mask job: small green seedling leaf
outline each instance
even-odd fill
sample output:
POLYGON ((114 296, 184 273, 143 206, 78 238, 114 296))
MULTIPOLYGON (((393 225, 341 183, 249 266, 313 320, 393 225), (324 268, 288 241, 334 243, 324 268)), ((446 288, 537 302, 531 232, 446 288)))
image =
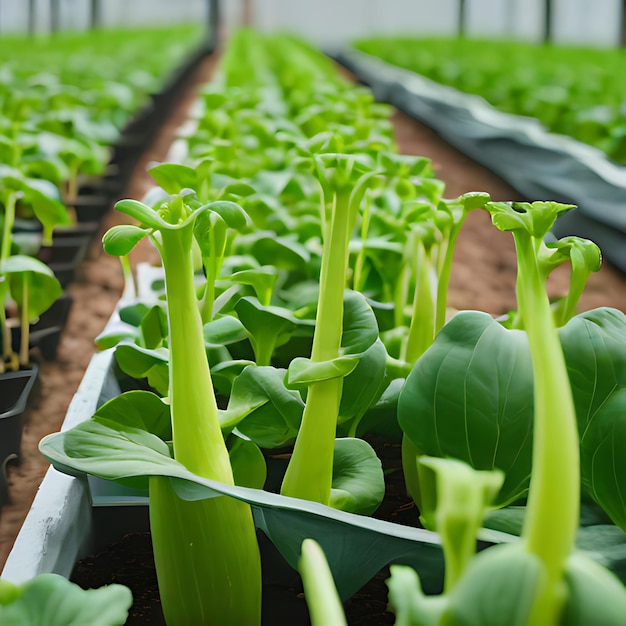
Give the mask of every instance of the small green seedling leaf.
POLYGON ((538 201, 533 203, 521 202, 489 202, 483 206, 491 215, 493 224, 501 231, 525 230, 531 237, 542 239, 548 234, 557 218, 572 209, 576 208, 575 205, 538 201))
POLYGON ((380 460, 370 445, 362 439, 352 438, 341 438, 335 440, 333 463, 333 473, 330 500, 330 506, 339 510, 366 515, 371 515, 378 507, 382 501, 385 492, 384 477, 380 460))
POLYGON ((113 256, 125 256, 131 252, 137 244, 149 234, 147 230, 133 225, 117 225, 109 229, 105 234, 102 241, 105 252, 113 256))
POLYGON ((284 370, 267 367, 249 366, 234 380, 227 410, 220 413, 222 428, 229 430, 235 426, 240 432, 263 448, 274 448, 282 446, 294 440, 301 422, 304 404, 298 393, 285 387, 284 382, 284 370))
POLYGON ((157 214, 154 210, 145 204, 135 200, 126 199, 120 201, 115 204, 115 209, 134 218, 145 228, 151 228, 157 230, 169 227, 157 214))

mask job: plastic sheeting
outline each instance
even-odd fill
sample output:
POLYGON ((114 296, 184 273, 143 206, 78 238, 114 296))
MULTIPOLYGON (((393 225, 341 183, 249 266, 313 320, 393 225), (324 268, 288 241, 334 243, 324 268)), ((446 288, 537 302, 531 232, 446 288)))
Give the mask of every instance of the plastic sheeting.
POLYGON ((536 119, 499 112, 480 97, 466 94, 434 82, 414 73, 389 64, 373 56, 348 48, 333 56, 371 88, 377 100, 388 102, 434 130, 447 142, 504 179, 528 200, 552 200, 578 205, 577 209, 560 218, 553 230, 555 236, 575 235, 591 239, 599 245, 605 258, 626 273, 626 168, 614 163, 601 151, 565 136, 548 133, 536 119))

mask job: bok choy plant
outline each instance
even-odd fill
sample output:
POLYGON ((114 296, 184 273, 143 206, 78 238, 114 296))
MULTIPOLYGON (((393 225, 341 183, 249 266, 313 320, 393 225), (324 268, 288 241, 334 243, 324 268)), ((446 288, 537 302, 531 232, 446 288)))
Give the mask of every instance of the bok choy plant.
MULTIPOLYGON (((516 416, 526 405, 523 394, 534 387, 532 449, 532 467, 526 512, 520 543, 492 547, 473 558, 441 598, 426 598, 415 583, 411 624, 546 624, 621 624, 626 610, 626 591, 621 582, 602 566, 574 551, 580 504, 580 458, 575 407, 565 358, 544 284, 557 259, 570 256, 590 269, 598 268, 599 255, 593 246, 573 240, 558 244, 545 244, 543 240, 558 216, 572 207, 552 202, 518 203, 491 203, 485 204, 497 229, 513 232, 518 258, 518 287, 519 313, 526 332, 506 330, 485 314, 474 312, 459 313, 449 325, 455 327, 424 355, 423 360, 443 349, 452 361, 436 375, 452 374, 445 379, 448 389, 457 384, 454 373, 462 375, 464 392, 472 411, 489 412, 492 403, 499 407, 499 419, 510 416, 514 428, 502 420, 498 437, 510 438, 515 431, 516 416), (507 394, 490 398, 479 392, 482 379, 474 380, 462 352, 449 349, 453 330, 473 345, 477 333, 494 366, 489 369, 498 385, 503 384, 507 394), (530 374, 534 385, 517 388, 518 377, 526 378, 530 374), (513 402, 513 413, 505 413, 505 404, 513 402)), ((485 455, 492 455, 491 467, 500 453, 498 444, 491 441, 489 421, 473 422, 466 420, 460 427, 457 450, 461 446, 470 451, 475 465, 485 462, 485 455), (488 439, 482 450, 475 437, 482 435, 488 439)), ((400 423, 414 440, 410 417, 425 407, 418 397, 431 383, 417 381, 411 374, 400 400, 400 423)), ((431 476, 422 489, 422 504, 437 489, 431 476)), ((437 410, 454 416, 456 400, 450 396, 448 404, 439 403, 437 410)), ((516 494, 520 486, 515 480, 510 493, 516 494)), ((531 435, 521 421, 524 434, 525 441, 531 435)), ((434 526, 441 526, 435 515, 434 526)), ((475 348, 469 352, 478 358, 475 348)), ((515 473, 507 470, 507 479, 515 473)), ((422 378, 430 376, 424 369, 422 378)), ((453 450, 443 454, 454 456, 453 450)))
MULTIPOLYGON (((156 453, 160 463, 171 463, 168 446, 158 435, 171 439, 175 462, 195 475, 229 485, 234 484, 233 472, 222 432, 203 339, 203 331, 194 281, 192 250, 194 236, 204 233, 212 214, 243 213, 239 206, 229 202, 202 204, 190 190, 156 204, 154 209, 140 202, 129 200, 118 201, 116 208, 139 221, 139 226, 127 225, 115 226, 106 233, 103 242, 105 250, 112 255, 126 255, 143 237, 150 236, 162 257, 167 298, 169 365, 169 412, 171 416, 171 436, 166 406, 156 395, 145 392, 129 392, 105 404, 92 422, 78 427, 65 440, 61 434, 42 441, 41 450, 54 458, 55 445, 72 450, 79 458, 95 457, 89 464, 90 470, 99 475, 106 475, 118 447, 133 444, 124 454, 126 476, 141 476, 141 463, 156 453), (99 435, 93 436, 91 429, 99 430, 99 435)), ((258 545, 249 505, 228 497, 217 497, 195 501, 186 501, 177 496, 170 480, 148 468, 151 530, 163 610, 168 624, 256 624, 260 622, 261 583, 258 545)))
MULTIPOLYGON (((363 335, 364 342, 358 338, 359 330, 350 352, 342 349, 345 287, 349 256, 349 241, 355 225, 360 205, 370 181, 376 173, 368 159, 353 155, 327 153, 315 156, 316 173, 323 190, 323 211, 322 228, 323 250, 320 274, 319 296, 311 359, 297 358, 289 365, 288 380, 289 385, 308 385, 306 403, 291 459, 284 477, 281 489, 283 495, 316 501, 325 504, 332 504, 332 483, 336 433, 344 378, 356 368, 360 357, 377 339, 377 332, 363 335)), ((343 439, 339 445, 343 447, 369 446, 359 439, 343 439)), ((373 475, 372 479, 379 489, 383 485, 373 475)))

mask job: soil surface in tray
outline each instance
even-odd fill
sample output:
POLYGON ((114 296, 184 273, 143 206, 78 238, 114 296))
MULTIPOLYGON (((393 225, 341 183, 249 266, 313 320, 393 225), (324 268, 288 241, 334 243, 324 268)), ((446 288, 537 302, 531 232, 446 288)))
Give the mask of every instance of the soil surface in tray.
MULTIPOLYGON (((24 433, 20 460, 10 463, 8 470, 10 502, 0 510, 0 565, 1 569, 47 468, 47 463, 38 452, 37 443, 43 436, 59 429, 68 406, 94 350, 93 340, 103 328, 121 295, 123 282, 118 260, 106 256, 97 237, 81 267, 79 279, 68 287, 68 292, 74 299, 74 305, 55 361, 41 361, 39 389, 25 416, 24 433)), ((470 214, 458 240, 453 266, 449 300, 450 306, 460 309, 480 309, 498 316, 515 306, 515 256, 511 235, 496 231, 485 212, 475 211, 470 214)), ((494 200, 524 200, 516 192, 499 179, 442 142, 433 132, 400 113, 395 113, 394 120, 399 150, 404 153, 426 156, 432 159, 437 176, 447 183, 447 197, 454 197, 468 191, 488 191, 494 200)), ((149 162, 164 160, 177 128, 184 120, 199 85, 210 77, 216 60, 208 58, 195 74, 195 83, 182 93, 180 102, 136 169, 124 196, 140 199, 152 183, 144 168, 149 162)), ((582 310, 607 305, 626 311, 626 280, 616 271, 606 264, 600 272, 591 277, 581 303, 582 310)), ((373 596, 368 590, 350 602, 349 613, 361 605, 361 615, 350 613, 350 624, 378 624, 393 623, 393 618, 384 611, 386 603, 383 573, 369 586, 375 589, 373 596)), ((415 512, 399 493, 397 504, 384 513, 388 518, 405 523, 415 519, 415 512)), ((135 251, 132 261, 155 260, 156 254, 146 246, 135 251)), ((558 272, 550 281, 556 295, 566 283, 567 272, 558 272)), ((104 223, 102 231, 126 218, 111 211, 104 223)), ((149 559, 149 538, 138 539, 141 558, 149 559)), ((304 606, 296 591, 295 602, 300 613, 304 606)), ((285 600, 278 595, 270 604, 280 606, 285 600)), ((297 623, 278 618, 266 623, 297 623)), ((293 598, 293 590, 282 591, 293 598)))

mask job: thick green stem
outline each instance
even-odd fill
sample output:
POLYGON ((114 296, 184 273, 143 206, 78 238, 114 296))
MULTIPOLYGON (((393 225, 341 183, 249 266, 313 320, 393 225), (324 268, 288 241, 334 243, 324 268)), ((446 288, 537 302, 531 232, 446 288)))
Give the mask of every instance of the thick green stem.
MULTIPOLYGON (((161 598, 168 626, 261 624, 261 582, 260 559, 251 509, 248 504, 226 497, 188 502, 177 497, 168 478, 154 477, 150 479, 150 517, 161 598)), ((170 368, 170 394, 174 455, 177 460, 197 475, 233 485, 233 477, 227 449, 221 432, 216 403, 203 341, 202 324, 197 304, 191 251, 193 229, 191 225, 173 230, 162 230, 160 248, 164 266, 168 309, 170 368)))
POLYGON ((580 480, 579 467, 579 444, 571 389, 561 345, 553 322, 549 301, 537 263, 537 249, 532 239, 525 233, 514 233, 520 270, 518 284, 518 303, 529 341, 533 368, 534 388, 534 410, 533 467, 523 534, 527 549, 541 559, 544 564, 547 578, 533 607, 530 624, 556 624, 564 598, 562 579, 565 564, 574 547, 579 517, 580 480))
MULTIPOLYGON (((331 491, 334 442, 343 382, 342 377, 310 384, 301 426, 297 436, 292 457, 286 472, 281 489, 281 494, 328 504, 331 491)), ((343 326, 343 302, 348 261, 348 245, 351 232, 350 197, 348 193, 335 195, 332 211, 332 216, 325 229, 324 246, 322 258, 319 296, 311 358, 315 362, 327 361, 339 356, 343 326)))
POLYGON ((220 427, 217 406, 213 390, 208 363, 204 349, 204 341, 194 282, 191 249, 192 225, 182 229, 162 231, 161 252, 163 260, 168 308, 170 366, 170 396, 175 459, 197 475, 233 485, 232 470, 220 427))
POLYGON ((119 257, 122 269, 124 280, 124 289, 122 297, 123 300, 130 300, 136 298, 137 295, 135 282, 129 257, 127 255, 119 257))
POLYGON ((226 496, 191 502, 180 499, 175 493, 168 478, 150 477, 150 521, 161 603, 168 626, 256 626, 260 625, 261 595, 261 577, 259 553, 250 507, 245 503, 226 496))

